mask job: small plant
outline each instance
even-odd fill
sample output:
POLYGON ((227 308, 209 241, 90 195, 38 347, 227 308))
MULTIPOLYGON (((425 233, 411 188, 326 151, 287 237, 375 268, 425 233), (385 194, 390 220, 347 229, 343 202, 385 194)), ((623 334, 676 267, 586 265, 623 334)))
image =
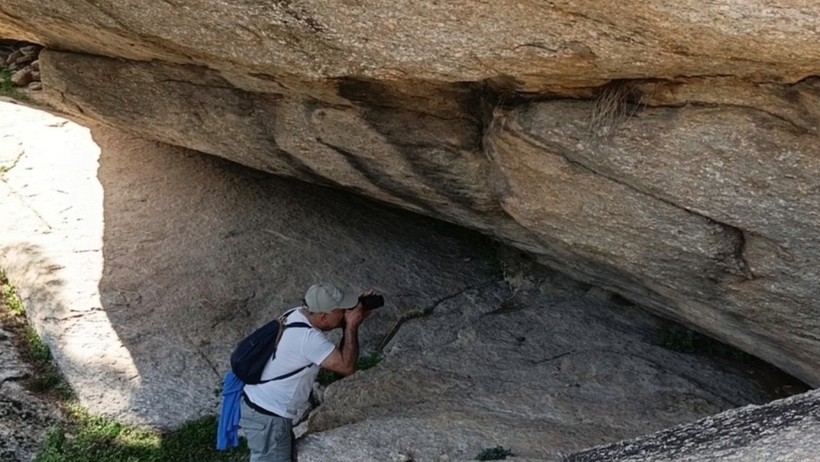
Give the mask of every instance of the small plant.
POLYGON ((27 325, 25 329, 25 335, 28 346, 28 354, 33 361, 40 362, 47 362, 52 360, 52 355, 49 348, 33 328, 27 325))
POLYGON ((694 331, 678 326, 672 326, 662 331, 661 345, 665 348, 673 351, 685 353, 694 353, 696 350, 696 335, 694 331))
POLYGON ((31 364, 35 372, 27 379, 26 384, 27 388, 36 393, 46 393, 56 395, 56 397, 65 400, 73 398, 73 394, 53 360, 52 354, 49 348, 32 327, 25 325, 24 330, 25 343, 23 351, 23 354, 31 364))
POLYGON ((11 80, 12 72, 8 69, 4 68, 0 70, 0 96, 4 96, 18 100, 28 100, 25 94, 18 90, 17 88, 11 80))
POLYGON ((359 359, 358 364, 358 370, 366 370, 374 367, 380 363, 383 358, 380 352, 376 351, 359 359))
POLYGON ((596 140, 602 140, 608 137, 618 126, 631 118, 645 105, 645 96, 636 88, 622 81, 617 80, 600 88, 596 99, 590 111, 587 127, 589 134, 596 140))
POLYGON ((497 446, 493 448, 487 448, 483 450, 477 455, 475 460, 483 461, 496 460, 503 460, 510 456, 510 457, 514 456, 512 451, 501 446, 497 446))
POLYGON ((0 272, 0 285, 2 286, 3 300, 13 316, 25 316, 25 311, 22 302, 17 294, 15 287, 13 285, 9 284, 4 274, 0 272))
POLYGON ((59 399, 70 399, 73 395, 71 390, 63 378, 53 359, 52 353, 44 341, 28 323, 25 315, 26 311, 14 286, 10 284, 5 274, 0 270, 0 287, 2 291, 2 299, 0 299, 0 318, 6 327, 15 333, 14 338, 21 355, 31 366, 33 373, 26 379, 25 384, 28 389, 36 393, 51 394, 59 399))
MULTIPOLYGON (((359 358, 357 365, 358 370, 366 370, 375 367, 383 358, 380 352, 376 351, 368 355, 359 358)), ((322 369, 318 375, 317 380, 320 385, 326 386, 336 381, 340 380, 342 376, 334 372, 328 370, 322 369)))
POLYGON ((748 364, 754 362, 754 357, 738 349, 714 339, 678 325, 673 325, 665 328, 661 331, 661 346, 670 350, 690 354, 697 354, 721 358, 748 364))

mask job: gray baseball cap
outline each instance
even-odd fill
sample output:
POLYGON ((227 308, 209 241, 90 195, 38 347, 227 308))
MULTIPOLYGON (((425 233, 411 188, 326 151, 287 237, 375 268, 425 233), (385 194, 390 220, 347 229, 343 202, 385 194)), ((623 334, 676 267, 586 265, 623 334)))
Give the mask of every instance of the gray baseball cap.
POLYGON ((355 307, 358 303, 359 296, 353 289, 347 286, 340 286, 327 282, 321 282, 311 286, 307 291, 304 298, 306 305, 311 312, 319 312, 326 313, 330 312, 334 309, 350 309, 355 307))

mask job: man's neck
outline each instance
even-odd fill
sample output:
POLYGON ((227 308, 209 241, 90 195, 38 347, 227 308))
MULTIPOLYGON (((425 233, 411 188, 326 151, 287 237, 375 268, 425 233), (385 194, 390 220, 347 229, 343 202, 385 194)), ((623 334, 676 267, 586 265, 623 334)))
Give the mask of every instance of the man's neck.
POLYGON ((303 306, 302 306, 297 309, 297 311, 304 317, 305 317, 310 325, 315 328, 318 328, 315 322, 314 318, 316 315, 310 312, 307 307, 303 306))

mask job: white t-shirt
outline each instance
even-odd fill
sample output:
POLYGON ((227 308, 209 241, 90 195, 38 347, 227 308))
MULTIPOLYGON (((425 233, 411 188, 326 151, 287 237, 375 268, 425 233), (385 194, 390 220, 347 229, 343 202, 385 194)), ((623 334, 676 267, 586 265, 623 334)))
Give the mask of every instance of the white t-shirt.
MULTIPOLYGON (((274 360, 268 363, 263 371, 262 381, 290 373, 309 364, 310 366, 296 374, 286 378, 255 385, 245 385, 244 391, 253 403, 281 416, 292 419, 296 418, 307 404, 313 384, 320 370, 319 365, 335 350, 335 345, 328 340, 324 333, 314 327, 308 328, 293 327, 285 329, 278 345, 274 360)), ((297 322, 310 324, 299 308, 286 318, 286 324, 297 322)))

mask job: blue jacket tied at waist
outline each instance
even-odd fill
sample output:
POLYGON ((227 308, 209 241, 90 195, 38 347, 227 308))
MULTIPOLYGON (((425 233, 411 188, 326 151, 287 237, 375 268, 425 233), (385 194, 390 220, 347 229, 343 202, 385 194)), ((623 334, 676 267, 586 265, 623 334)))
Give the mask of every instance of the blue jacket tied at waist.
POLYGON ((245 383, 230 371, 225 374, 223 385, 223 401, 217 431, 217 450, 224 451, 239 446, 239 441, 240 401, 245 383))

